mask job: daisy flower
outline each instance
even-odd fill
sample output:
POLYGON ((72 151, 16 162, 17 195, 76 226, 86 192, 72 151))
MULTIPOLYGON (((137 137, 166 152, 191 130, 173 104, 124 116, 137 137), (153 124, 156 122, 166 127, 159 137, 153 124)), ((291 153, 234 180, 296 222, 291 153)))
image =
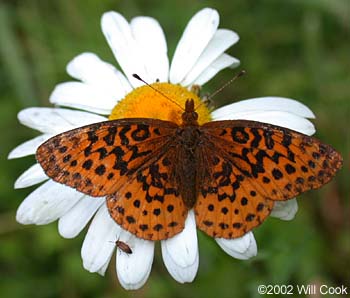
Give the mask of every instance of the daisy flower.
MULTIPOLYGON (((83 53, 74 58, 67 66, 67 73, 77 80, 58 84, 50 96, 50 102, 57 107, 51 108, 32 107, 19 111, 18 118, 22 124, 39 131, 40 135, 18 146, 9 154, 9 158, 17 158, 34 154, 39 146, 49 138, 68 130, 109 119, 136 117, 156 118, 180 123, 182 111, 166 98, 133 77, 134 72, 183 107, 186 99, 193 98, 197 107, 201 100, 193 91, 197 85, 202 86, 224 68, 239 66, 240 61, 224 52, 239 40, 238 34, 231 30, 218 28, 219 22, 219 14, 215 9, 205 8, 196 13, 189 22, 179 42, 170 65, 167 54, 167 44, 161 27, 155 19, 148 17, 136 17, 129 22, 117 12, 107 12, 102 17, 101 24, 103 33, 123 72, 91 53, 83 53)), ((18 209, 16 218, 19 223, 43 225, 58 220, 59 234, 66 238, 76 237, 91 220, 81 251, 84 269, 104 275, 116 246, 114 241, 119 240, 126 243, 132 251, 132 255, 120 251, 116 253, 117 275, 122 286, 126 289, 138 289, 145 283, 150 273, 154 255, 154 241, 143 240, 122 229, 110 216, 104 197, 94 198, 79 192, 74 189, 55 182, 47 177, 38 162, 21 175, 15 183, 15 188, 22 188, 42 183, 39 187, 27 196, 18 209)), ((289 128, 310 135, 315 132, 314 125, 306 118, 314 118, 313 113, 305 106, 295 100, 277 97, 261 97, 242 101, 222 107, 211 112, 203 105, 197 110, 200 122, 230 119, 244 119, 265 122, 289 128)), ((164 263, 171 276, 180 283, 191 282, 195 277, 199 263, 197 233, 194 212, 190 211, 186 220, 185 229, 180 233, 169 239, 160 241, 164 263)), ((216 238, 218 245, 228 254, 239 259, 247 259, 256 255, 257 247, 252 231, 242 237, 232 240, 216 238)), ((297 211, 297 201, 293 199, 286 202, 276 202, 271 215, 286 220, 292 219, 297 211)))

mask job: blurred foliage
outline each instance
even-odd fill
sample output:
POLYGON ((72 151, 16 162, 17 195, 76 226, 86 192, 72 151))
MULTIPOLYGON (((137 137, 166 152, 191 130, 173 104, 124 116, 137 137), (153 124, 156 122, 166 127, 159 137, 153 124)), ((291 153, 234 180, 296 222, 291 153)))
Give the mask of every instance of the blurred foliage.
MULTIPOLYGON (((350 103, 350 0, 263 0, 205 1, 186 0, 172 1, 63 0, 57 1, 31 0, 1 0, 0 5, 0 120, 1 134, 0 157, 0 292, 2 297, 211 297, 258 297, 257 284, 308 284, 349 285, 350 243, 349 170, 350 136, 349 131, 350 103), (255 231, 259 251, 258 256, 248 261, 235 260, 224 253, 213 240, 199 233, 200 267, 195 282, 181 286, 167 274, 158 248, 149 282, 141 290, 128 292, 121 288, 115 275, 115 265, 113 261, 105 277, 84 271, 80 257, 80 249, 85 232, 75 239, 67 240, 59 237, 55 223, 45 226, 22 226, 15 222, 16 208, 32 189, 13 190, 14 180, 35 161, 33 157, 7 161, 6 156, 12 148, 36 135, 33 131, 19 124, 15 116, 21 109, 31 106, 49 106, 48 98, 56 83, 69 80, 64 67, 75 55, 85 51, 95 52, 105 60, 116 63, 100 29, 100 18, 103 12, 110 10, 119 11, 129 19, 137 15, 150 15, 159 20, 166 34, 171 56, 186 24, 194 13, 205 6, 217 8, 221 16, 220 27, 235 29, 242 39, 229 52, 240 59, 248 74, 232 85, 215 98, 217 106, 241 99, 270 95, 283 96, 298 99, 310 107, 316 114, 317 137, 337 148, 344 156, 344 167, 334 180, 322 189, 306 193, 299 201, 299 211, 292 223, 270 218, 255 231)), ((224 84, 234 73, 226 69, 204 87, 204 92, 212 92, 224 84)))

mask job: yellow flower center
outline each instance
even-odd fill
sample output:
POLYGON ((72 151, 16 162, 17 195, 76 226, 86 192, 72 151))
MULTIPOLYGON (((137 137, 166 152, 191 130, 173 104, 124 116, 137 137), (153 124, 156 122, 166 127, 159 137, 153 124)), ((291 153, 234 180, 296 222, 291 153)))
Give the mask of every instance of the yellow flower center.
POLYGON ((125 118, 151 118, 165 120, 174 122, 180 125, 182 123, 181 116, 184 111, 186 99, 193 99, 195 104, 196 110, 198 114, 198 122, 200 125, 210 121, 211 119, 210 113, 207 107, 196 94, 179 85, 175 85, 168 83, 155 83, 151 86, 161 92, 157 92, 147 85, 136 88, 125 96, 113 109, 109 119, 111 120, 125 118), (175 101, 179 106, 174 103, 175 101))

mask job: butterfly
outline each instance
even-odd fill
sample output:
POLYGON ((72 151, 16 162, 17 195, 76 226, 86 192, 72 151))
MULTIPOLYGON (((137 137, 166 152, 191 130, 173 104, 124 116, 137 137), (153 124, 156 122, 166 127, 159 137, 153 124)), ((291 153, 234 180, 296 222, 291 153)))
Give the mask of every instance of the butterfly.
POLYGON ((229 239, 240 237, 262 223, 269 215, 276 201, 285 201, 311 189, 315 189, 330 181, 342 164, 342 156, 330 146, 322 143, 317 139, 286 128, 259 122, 243 120, 211 121, 200 126, 197 121, 198 117, 192 98, 186 101, 181 125, 168 121, 145 118, 122 119, 96 123, 62 133, 48 140, 39 147, 35 156, 47 175, 55 181, 74 188, 82 193, 95 197, 105 196, 110 216, 126 230, 140 238, 151 240, 160 240, 170 238, 184 229, 185 220, 190 209, 194 209, 197 227, 210 236, 229 239))

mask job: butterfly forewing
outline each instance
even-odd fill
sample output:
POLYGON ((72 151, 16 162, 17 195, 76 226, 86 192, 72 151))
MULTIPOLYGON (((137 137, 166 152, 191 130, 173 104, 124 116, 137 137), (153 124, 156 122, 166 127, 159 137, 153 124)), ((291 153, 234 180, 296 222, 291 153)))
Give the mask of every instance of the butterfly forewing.
POLYGON ((37 151, 36 158, 48 176, 57 182, 65 184, 91 196, 102 196, 115 193, 140 167, 159 153, 171 139, 174 130, 177 126, 170 122, 147 119, 123 119, 98 123, 69 131, 53 137, 40 146, 37 151), (163 122, 160 126, 158 122, 163 122))
POLYGON ((201 184, 199 196, 195 208, 198 227, 210 235, 216 237, 233 238, 241 236, 262 222, 269 214, 273 205, 273 201, 290 199, 299 194, 310 189, 318 188, 329 181, 341 166, 342 162, 341 156, 330 146, 320 143, 317 139, 283 128, 258 122, 238 120, 236 121, 220 121, 207 123, 201 127, 203 139, 198 155, 212 156, 203 165, 209 172, 210 179, 208 179, 201 184))

